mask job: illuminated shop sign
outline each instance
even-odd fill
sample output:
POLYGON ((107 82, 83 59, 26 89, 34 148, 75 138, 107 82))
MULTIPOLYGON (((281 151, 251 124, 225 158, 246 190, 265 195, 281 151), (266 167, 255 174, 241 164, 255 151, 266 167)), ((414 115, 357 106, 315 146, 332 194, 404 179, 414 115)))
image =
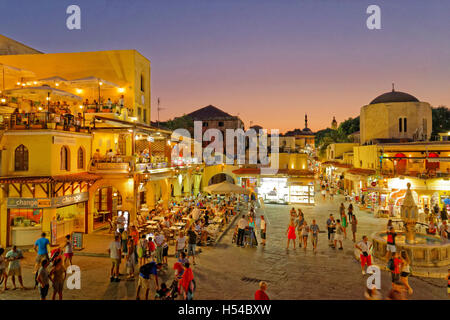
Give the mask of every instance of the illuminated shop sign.
POLYGON ((7 207, 10 208, 53 208, 60 207, 82 202, 88 201, 90 193, 86 192, 76 194, 63 196, 50 199, 44 198, 7 198, 7 207))

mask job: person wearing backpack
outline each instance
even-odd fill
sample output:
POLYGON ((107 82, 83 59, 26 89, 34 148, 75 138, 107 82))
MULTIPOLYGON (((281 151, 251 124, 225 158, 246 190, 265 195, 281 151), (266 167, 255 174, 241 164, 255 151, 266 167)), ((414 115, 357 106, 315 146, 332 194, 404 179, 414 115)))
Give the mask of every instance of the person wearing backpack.
POLYGON ((148 242, 145 235, 142 235, 141 238, 138 243, 137 248, 137 253, 139 260, 139 266, 141 266, 145 264, 146 262, 146 253, 148 245, 148 242))
POLYGON ((396 251, 395 239, 397 235, 395 231, 393 226, 389 226, 389 228, 387 234, 387 246, 386 248, 387 252, 386 256, 386 260, 389 260, 390 258, 396 251))
POLYGON ((391 272, 392 282, 393 284, 400 281, 400 272, 402 265, 403 264, 402 259, 400 259, 397 252, 394 252, 391 259, 390 259, 388 263, 388 267, 391 272))

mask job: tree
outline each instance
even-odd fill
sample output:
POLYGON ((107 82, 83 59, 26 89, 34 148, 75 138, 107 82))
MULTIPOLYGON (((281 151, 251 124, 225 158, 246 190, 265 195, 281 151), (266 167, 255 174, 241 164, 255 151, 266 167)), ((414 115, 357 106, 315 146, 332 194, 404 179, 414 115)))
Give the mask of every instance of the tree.
POLYGON ((438 139, 438 133, 449 132, 450 130, 450 109, 445 106, 440 106, 436 108, 432 108, 432 138, 436 140, 438 139))
POLYGON ((174 119, 166 121, 165 123, 162 123, 165 127, 172 131, 181 128, 186 129, 190 131, 193 129, 194 125, 192 118, 186 115, 184 115, 180 117, 175 117, 174 119))

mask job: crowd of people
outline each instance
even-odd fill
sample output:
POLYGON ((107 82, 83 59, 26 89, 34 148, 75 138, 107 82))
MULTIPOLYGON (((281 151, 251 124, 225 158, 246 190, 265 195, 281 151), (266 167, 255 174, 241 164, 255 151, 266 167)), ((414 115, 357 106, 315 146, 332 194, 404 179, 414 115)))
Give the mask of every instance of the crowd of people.
POLYGON ((192 299, 195 286, 191 265, 196 265, 197 246, 206 246, 214 240, 219 230, 229 222, 231 217, 235 215, 237 211, 238 198, 233 196, 222 197, 214 196, 200 196, 169 204, 169 208, 164 209, 162 205, 158 205, 147 213, 138 214, 136 220, 130 223, 128 228, 124 228, 127 223, 123 214, 117 218, 115 226, 117 227, 114 239, 110 244, 108 249, 111 260, 110 282, 120 282, 120 267, 123 259, 125 263, 127 279, 133 279, 138 272, 138 285, 136 297, 140 298, 141 289, 145 291, 145 298, 148 299, 149 290, 156 292, 156 298, 162 299, 180 297, 188 300, 192 299), (174 243, 172 247, 176 261, 173 267, 175 274, 174 283, 169 287, 164 283, 158 283, 158 270, 167 270, 170 242, 174 243))

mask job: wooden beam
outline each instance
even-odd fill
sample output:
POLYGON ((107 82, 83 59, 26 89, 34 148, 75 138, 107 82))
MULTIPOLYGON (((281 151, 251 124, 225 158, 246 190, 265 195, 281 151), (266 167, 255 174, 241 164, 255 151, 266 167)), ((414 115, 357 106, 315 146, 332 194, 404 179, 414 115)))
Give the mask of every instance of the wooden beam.
POLYGON ((19 195, 19 197, 22 197, 20 190, 16 187, 14 183, 11 183, 12 186, 16 191, 19 195))

